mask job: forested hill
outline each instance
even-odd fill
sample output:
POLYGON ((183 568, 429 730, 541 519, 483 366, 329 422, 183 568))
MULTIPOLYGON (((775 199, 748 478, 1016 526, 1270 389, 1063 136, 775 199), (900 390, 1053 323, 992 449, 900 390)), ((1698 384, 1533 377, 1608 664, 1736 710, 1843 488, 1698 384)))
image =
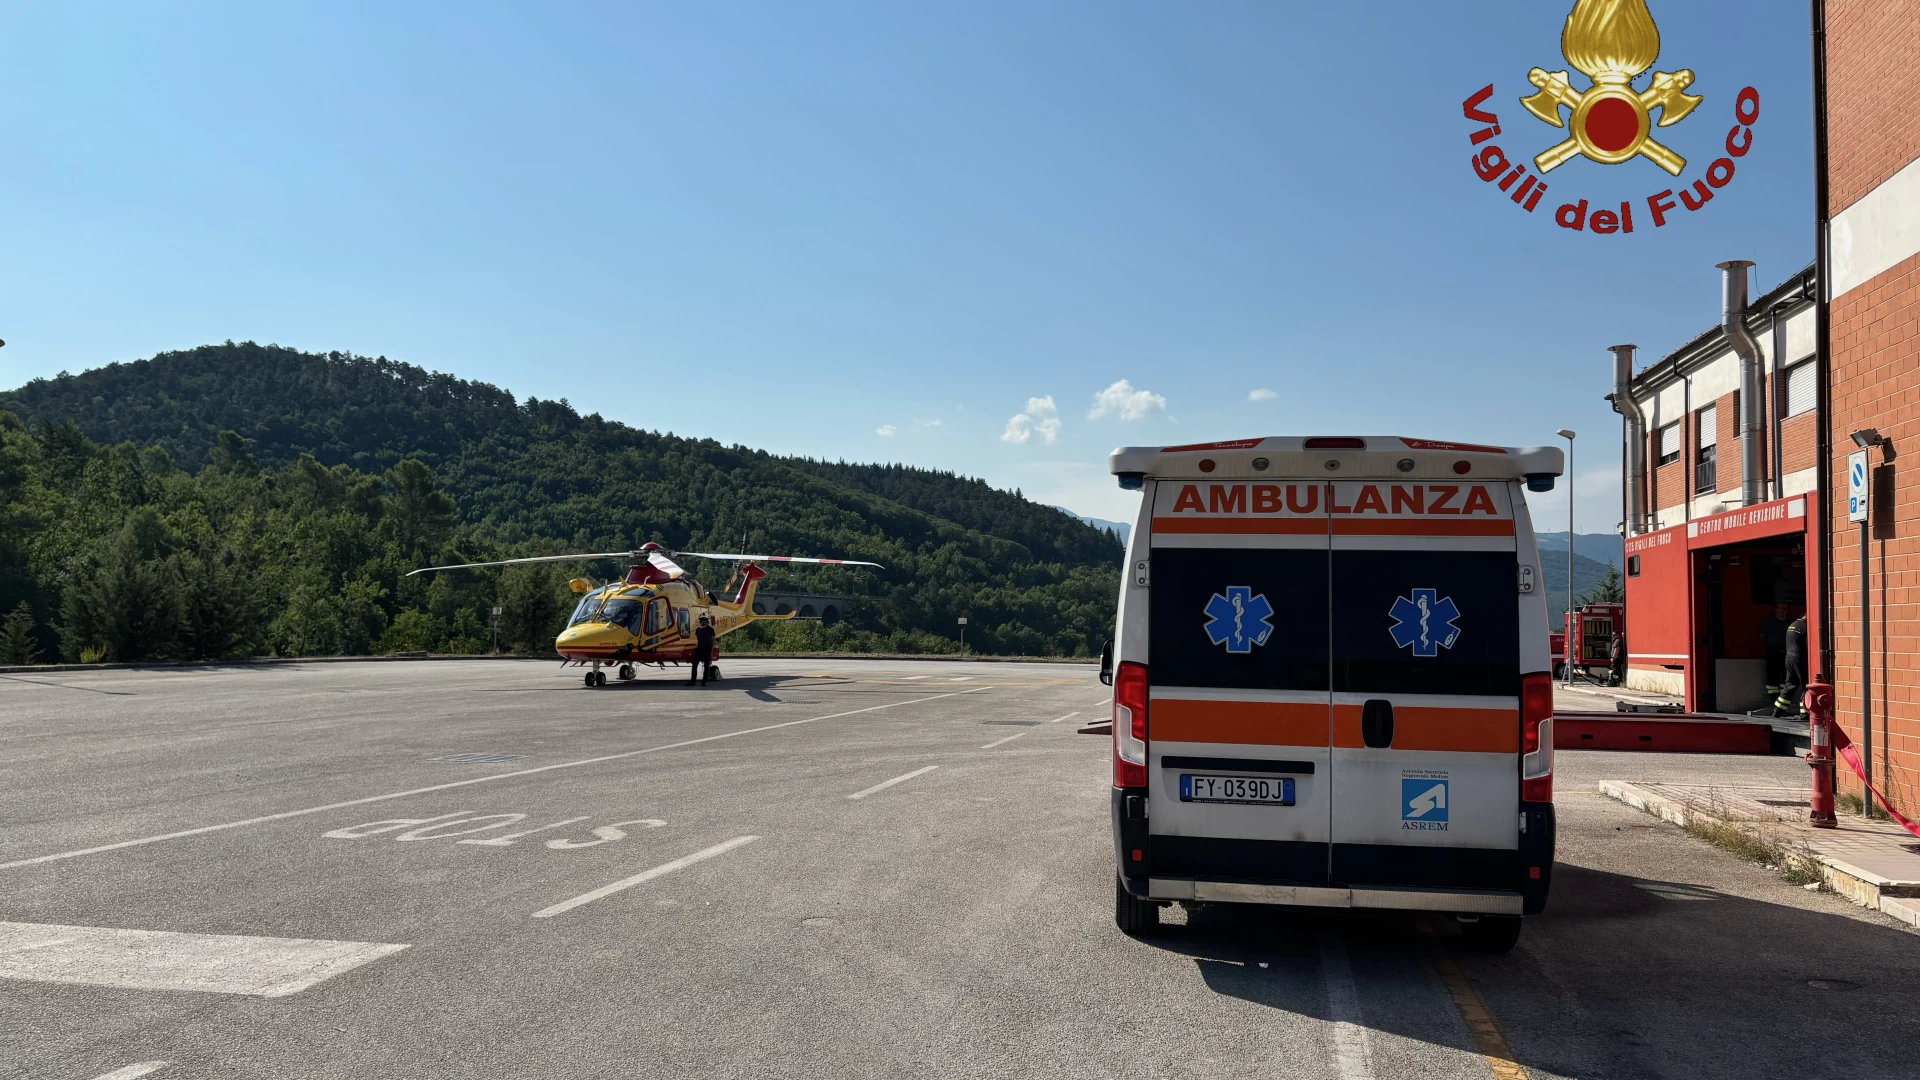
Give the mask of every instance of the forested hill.
MULTIPOLYGON (((135 543, 145 562, 222 555, 267 582, 281 562, 322 561, 326 582, 304 582, 327 596, 380 595, 360 623, 381 629, 290 634, 283 613, 263 612, 249 640, 227 650, 320 651, 380 643, 436 648, 473 645, 475 620, 520 574, 468 573, 440 586, 401 575, 423 561, 630 548, 651 539, 685 550, 738 550, 744 536, 755 550, 865 558, 885 564, 887 571, 780 569, 780 584, 856 595, 845 627, 807 629, 820 643, 851 648, 860 634, 900 647, 939 648, 960 615, 970 616, 969 644, 983 651, 1074 654, 1095 651, 1110 627, 1122 547, 1111 534, 981 481, 931 470, 821 462, 646 431, 576 412, 565 400, 518 402, 505 390, 386 360, 229 342, 45 380, 0 394, 0 408, 24 421, 0 428, 18 465, 0 484, 11 518, 30 526, 0 545, 0 610, 28 600, 42 651, 86 648, 66 585, 130 543, 107 526, 145 506, 167 534, 135 543), (366 536, 352 554, 273 550, 269 541, 299 547, 321 513, 357 515, 366 536), (420 501, 452 500, 421 520, 420 501), (272 539, 245 530, 281 529, 272 539)), ((530 625, 516 643, 531 647, 547 629, 530 625)), ((709 564, 694 571, 723 579, 709 564)))

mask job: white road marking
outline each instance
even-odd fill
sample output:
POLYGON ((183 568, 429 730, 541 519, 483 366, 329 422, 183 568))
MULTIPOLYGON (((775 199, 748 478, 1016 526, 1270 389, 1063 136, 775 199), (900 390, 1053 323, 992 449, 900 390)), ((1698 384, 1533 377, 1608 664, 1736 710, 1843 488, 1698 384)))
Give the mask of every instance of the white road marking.
POLYGON ((1079 715, 1079 711, 1074 711, 1047 722, 1050 723, 1060 723, 1073 717, 1079 715))
POLYGON ((901 681, 912 681, 930 679, 931 675, 921 675, 908 676, 902 677, 901 681))
POLYGON ((455 842, 466 845, 493 846, 510 846, 522 837, 590 819, 591 815, 584 815, 556 822, 533 829, 493 838, 467 839, 455 842))
POLYGON ((721 854, 754 841, 759 837, 749 835, 740 836, 591 891, 533 913, 533 918, 548 918, 721 854))
POLYGON ((974 676, 959 676, 949 678, 945 681, 957 682, 962 681, 970 681, 974 676))
POLYGON ((848 796, 848 800, 859 800, 883 790, 937 769, 938 765, 930 765, 886 781, 848 796))
POLYGON ((1326 930, 1320 934, 1320 949, 1323 975, 1327 986, 1328 1012, 1333 1044, 1333 1061, 1338 1080, 1372 1080, 1373 1073, 1366 1031, 1363 1025, 1358 996, 1349 956, 1342 939, 1336 931, 1326 930))
POLYGON ((911 699, 811 718, 785 722, 619 753, 449 782, 300 809, 69 851, 0 863, 0 870, 6 870, 310 815, 345 808, 542 773, 623 759, 795 726, 983 691, 991 688, 985 686, 911 699))
POLYGON ((982 750, 989 749, 1005 744, 1023 736, 1028 733, 1023 731, 989 743, 981 747, 982 750))
POLYGON ((95 1080, 135 1080, 140 1077, 146 1076, 166 1066, 169 1062, 163 1061, 154 1061, 134 1064, 126 1066, 95 1078, 95 1080))
POLYGON ((276 997, 291 995, 356 967, 405 949, 407 945, 307 939, 293 939, 9 922, 0 922, 0 979, 152 990, 194 991, 276 997))

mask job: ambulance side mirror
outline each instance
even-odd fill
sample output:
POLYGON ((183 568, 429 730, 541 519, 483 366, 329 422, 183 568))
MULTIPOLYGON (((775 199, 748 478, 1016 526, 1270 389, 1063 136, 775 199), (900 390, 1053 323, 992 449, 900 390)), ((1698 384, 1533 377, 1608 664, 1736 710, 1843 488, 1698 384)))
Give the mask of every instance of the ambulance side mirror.
POLYGON ((1113 685, 1113 641, 1108 639, 1103 646, 1099 675, 1099 679, 1102 684, 1109 686, 1113 685))

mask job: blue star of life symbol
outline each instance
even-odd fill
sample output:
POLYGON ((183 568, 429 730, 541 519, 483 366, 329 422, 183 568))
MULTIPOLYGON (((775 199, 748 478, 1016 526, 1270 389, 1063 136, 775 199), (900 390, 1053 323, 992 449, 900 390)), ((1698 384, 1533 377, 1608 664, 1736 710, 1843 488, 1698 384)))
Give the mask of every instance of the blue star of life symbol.
POLYGON ((1396 597, 1388 615, 1395 620, 1390 632, 1398 648, 1411 647, 1414 657, 1436 657, 1441 647, 1452 648, 1461 631, 1455 624, 1461 614, 1451 598, 1437 598, 1437 590, 1430 588, 1414 588, 1409 597, 1396 597))
POLYGON ((1203 611, 1210 617, 1204 629, 1213 644, 1224 644, 1228 653, 1248 654, 1254 646, 1264 644, 1274 629, 1269 620, 1275 611, 1263 594, 1255 595, 1248 586, 1228 586, 1223 594, 1214 593, 1203 611))

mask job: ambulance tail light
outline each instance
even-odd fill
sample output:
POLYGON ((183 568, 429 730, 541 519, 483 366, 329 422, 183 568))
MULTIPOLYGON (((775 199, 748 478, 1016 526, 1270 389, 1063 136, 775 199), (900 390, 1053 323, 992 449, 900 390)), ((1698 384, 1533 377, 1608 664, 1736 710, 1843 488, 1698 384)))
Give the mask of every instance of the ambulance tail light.
POLYGON ((1366 449, 1366 444, 1363 439, 1355 437, 1312 437, 1304 440, 1304 449, 1366 449))
POLYGON ((1135 662, 1121 662, 1114 675, 1113 721, 1114 755, 1113 784, 1117 787, 1145 787, 1147 783, 1147 670, 1145 665, 1135 662))
POLYGON ((1553 742, 1553 725, 1552 676, 1546 672, 1523 676, 1520 699, 1522 766, 1521 798, 1523 802, 1552 802, 1553 742))

